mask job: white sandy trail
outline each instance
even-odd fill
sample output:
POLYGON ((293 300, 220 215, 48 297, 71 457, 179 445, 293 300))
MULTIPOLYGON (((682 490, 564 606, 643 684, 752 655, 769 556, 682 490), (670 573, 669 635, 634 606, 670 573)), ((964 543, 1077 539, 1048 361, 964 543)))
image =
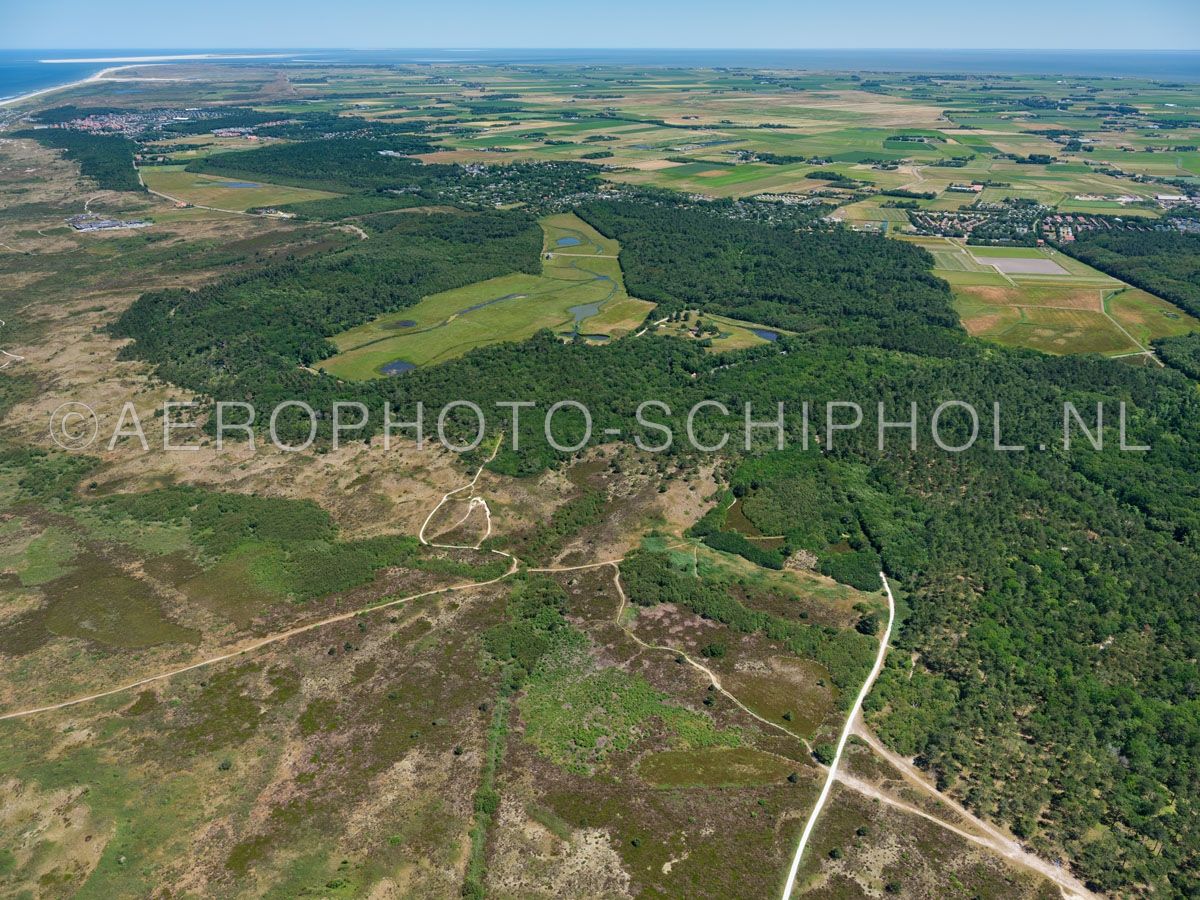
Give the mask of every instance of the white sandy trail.
POLYGON ((837 770, 845 747, 864 700, 882 668, 888 647, 895 616, 895 604, 891 589, 885 574, 879 572, 888 600, 888 621, 880 642, 875 664, 863 684, 847 717, 837 745, 834 757, 829 767, 824 785, 803 831, 792 862, 782 896, 783 900, 790 900, 803 853, 822 810, 828 799, 833 784, 837 777, 837 770))
MULTIPOLYGON (((791 866, 783 898, 790 900, 802 855, 835 780, 853 790, 934 823, 963 838, 1000 854, 1011 862, 1049 878, 1070 898, 1092 898, 1096 896, 1065 870, 1025 850, 1016 840, 974 815, 929 784, 913 765, 886 748, 861 722, 861 705, 882 668, 894 622, 895 604, 890 585, 881 572, 889 610, 888 621, 874 665, 847 718, 832 764, 828 767, 825 784, 807 822, 791 866), (906 780, 951 808, 980 833, 971 832, 891 796, 879 788, 853 776, 838 773, 838 766, 850 733, 856 734, 902 773, 906 780)), ((502 550, 488 550, 509 560, 509 567, 504 574, 483 582, 468 582, 430 590, 346 612, 277 633, 203 660, 99 692, 34 708, 0 713, 0 721, 22 718, 75 706, 124 692, 229 660, 331 624, 349 620, 361 615, 438 594, 492 585, 509 578, 519 570, 518 559, 502 550)), ((642 649, 675 653, 708 678, 712 687, 757 721, 798 740, 811 749, 808 741, 786 728, 755 713, 722 686, 717 674, 678 648, 647 643, 620 621, 629 602, 620 579, 621 558, 572 566, 531 568, 530 572, 567 572, 610 566, 614 568, 613 582, 621 600, 614 621, 642 649)), ((487 516, 487 532, 474 546, 433 543, 425 539, 425 531, 432 517, 450 497, 475 487, 484 467, 497 455, 503 435, 488 459, 482 464, 468 483, 444 494, 422 525, 417 538, 426 546, 453 549, 479 549, 492 532, 491 513, 483 497, 471 497, 467 514, 454 525, 456 529, 480 506, 487 516)))
MULTIPOLYGON (((483 497, 473 496, 469 498, 467 514, 445 533, 452 531, 464 522, 473 513, 476 508, 482 506, 486 517, 486 530, 484 535, 475 545, 456 545, 431 542, 424 537, 426 530, 435 513, 454 495, 474 489, 484 469, 497 455, 503 440, 503 433, 501 433, 491 454, 478 468, 469 482, 444 494, 438 503, 426 517, 418 532, 418 540, 424 545, 449 549, 480 549, 483 542, 491 536, 492 528, 490 508, 483 497)), ((516 558, 503 551, 492 549, 488 551, 507 558, 516 566, 516 558)))
MULTIPOLYGON (((511 577, 518 569, 517 559, 502 551, 491 551, 507 558, 511 564, 505 573, 492 579, 479 582, 469 582, 433 589, 342 613, 271 635, 188 665, 180 667, 100 692, 34 708, 0 713, 0 721, 21 718, 78 705, 131 690, 250 653, 262 648, 328 625, 352 619, 360 615, 441 593, 491 585, 511 577)), ((488 515, 488 531, 479 543, 472 547, 431 543, 424 538, 424 531, 433 515, 449 497, 465 489, 473 488, 481 474, 483 467, 495 457, 500 445, 499 440, 493 454, 477 471, 469 483, 444 495, 423 523, 419 536, 420 542, 428 546, 455 549, 477 549, 491 532, 490 511, 488 515)), ((486 502, 479 498, 472 498, 483 505, 486 511, 486 502)))
POLYGON ((618 626, 636 643, 645 650, 653 650, 673 653, 706 676, 714 689, 732 702, 745 713, 761 723, 801 742, 811 751, 811 746, 807 740, 784 727, 761 716, 742 703, 739 699, 724 688, 715 672, 694 659, 683 650, 665 645, 652 645, 643 640, 621 622, 628 600, 620 580, 620 560, 605 563, 613 566, 615 571, 613 581, 620 597, 620 603, 615 621, 618 626))
MULTIPOLYGON (((253 641, 199 661, 101 691, 37 707, 0 713, 0 721, 22 718, 75 706, 132 690, 182 674, 226 661, 325 626, 352 619, 361 615, 434 595, 492 585, 511 577, 520 568, 517 559, 511 554, 491 548, 489 552, 502 556, 509 561, 509 568, 501 575, 489 580, 466 582, 430 590, 334 615, 253 641)), ((440 544, 426 540, 425 531, 433 516, 450 497, 475 487, 484 467, 497 455, 503 439, 502 434, 491 456, 482 464, 468 483, 445 494, 426 518, 418 534, 420 544, 438 548, 478 550, 491 533, 492 527, 490 512, 483 498, 471 498, 474 505, 483 507, 487 516, 487 529, 480 541, 473 546, 440 544)), ((603 565, 613 565, 621 560, 616 560, 576 567, 538 569, 534 571, 569 571, 603 565)))
MULTIPOLYGON (((22 361, 25 357, 11 353, 0 348, 0 370, 3 370, 13 363, 22 361)), ((0 329, 4 328, 4 321, 0 319, 0 329)))
POLYGON ((1009 862, 1050 879, 1067 898, 1092 898, 1096 896, 1065 869, 1025 850, 1019 842, 993 825, 981 819, 927 782, 921 773, 909 762, 888 749, 864 726, 860 707, 882 668, 894 623, 895 601, 887 576, 880 572, 888 602, 888 620, 873 669, 864 683, 847 718, 822 790, 806 824, 795 853, 782 896, 784 900, 790 900, 804 851, 835 781, 851 789, 934 823, 961 837, 998 854, 1009 862), (850 734, 857 735, 901 773, 906 782, 918 788, 959 815, 975 832, 953 824, 891 796, 877 787, 851 775, 839 772, 838 767, 850 734))
MULTIPOLYGON (((1064 867, 1049 861, 1027 850, 1018 840, 995 825, 978 817, 951 797, 941 792, 908 760, 886 747, 866 726, 859 715, 855 720, 854 733, 876 753, 900 773, 906 783, 945 805, 980 833, 970 839, 987 847, 1015 864, 1042 875, 1057 885, 1067 898, 1093 898, 1097 896, 1064 867)), ((862 792, 859 781, 847 775, 839 775, 839 781, 862 792)), ((922 815, 957 833, 964 832, 939 819, 917 811, 922 815)), ((905 805, 881 795, 880 798, 897 806, 905 805)))
POLYGON ((226 652, 194 663, 107 690, 35 708, 0 714, 0 721, 25 717, 39 713, 62 709, 138 688, 142 686, 225 661, 328 625, 352 619, 361 615, 437 594, 491 585, 510 577, 516 570, 515 560, 509 570, 496 578, 480 582, 468 582, 433 589, 342 613, 263 638, 226 652))

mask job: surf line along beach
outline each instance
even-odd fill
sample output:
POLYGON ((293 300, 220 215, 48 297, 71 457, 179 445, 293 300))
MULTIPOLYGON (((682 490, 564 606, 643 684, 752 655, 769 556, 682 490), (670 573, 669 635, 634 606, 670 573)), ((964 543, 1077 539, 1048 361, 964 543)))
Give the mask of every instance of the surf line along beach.
POLYGON ((289 54, 181 54, 177 55, 159 55, 116 57, 44 59, 38 62, 45 64, 124 63, 105 68, 85 78, 28 92, 0 100, 0 107, 15 105, 37 97, 78 87, 105 79, 115 73, 126 69, 139 68, 171 62, 190 62, 289 58, 289 54))

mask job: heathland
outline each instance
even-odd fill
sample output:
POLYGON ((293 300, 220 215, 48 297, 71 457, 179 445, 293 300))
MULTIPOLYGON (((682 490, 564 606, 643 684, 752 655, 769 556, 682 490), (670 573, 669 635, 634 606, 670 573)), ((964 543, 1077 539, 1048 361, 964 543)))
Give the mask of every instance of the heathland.
MULTIPOLYGON (((99 80, 7 114, 0 168, 0 683, 0 759, 10 798, 0 809, 0 891, 142 897, 165 883, 199 896, 717 896, 777 894, 843 734, 853 732, 799 868, 798 890, 820 895, 1047 896, 1055 891, 1187 896, 1200 890, 1197 671, 1200 648, 1200 429, 1196 86, 1138 79, 498 65, 210 64, 99 80), (454 401, 551 403, 583 400, 594 418, 592 440, 573 453, 555 449, 536 415, 490 417, 478 449, 461 457, 397 436, 382 450, 383 404, 402 417, 454 401), (200 401, 193 453, 142 453, 133 438, 69 453, 47 440, 46 419, 64 401, 87 401, 109 435, 126 400, 157 430, 163 402, 200 401), (304 453, 215 441, 204 403, 306 401, 323 414, 304 453), (759 420, 800 402, 853 401, 900 421, 917 400, 922 434, 831 431, 821 415, 745 445, 739 431, 747 402, 759 420), (929 416, 950 398, 983 412, 980 440, 960 454, 929 441, 929 416), (678 438, 695 403, 718 401, 692 424, 707 453, 680 439, 661 453, 633 409, 652 398, 678 438), (334 444, 326 411, 337 401, 364 403, 372 423, 334 444), (1061 443, 1064 403, 1079 408, 1105 444, 1061 443), (859 719, 847 716, 878 652, 886 662, 859 719)), ((967 443, 973 422, 959 410, 942 418, 942 438, 967 443)), ((310 423, 293 409, 278 422, 283 438, 302 441, 310 423)), ((559 447, 583 435, 579 419, 562 415, 559 447)), ((450 417, 451 437, 471 436, 473 421, 450 417)))

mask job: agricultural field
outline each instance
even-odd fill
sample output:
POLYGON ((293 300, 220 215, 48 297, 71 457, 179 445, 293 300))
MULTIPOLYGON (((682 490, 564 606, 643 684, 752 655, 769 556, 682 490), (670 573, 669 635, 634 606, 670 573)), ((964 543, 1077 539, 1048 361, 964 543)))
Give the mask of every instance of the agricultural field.
POLYGON ((619 244, 605 238, 573 214, 559 214, 541 220, 544 237, 541 275, 516 274, 503 276, 422 299, 418 304, 338 335, 333 340, 340 353, 320 363, 323 369, 341 378, 362 379, 400 373, 412 367, 437 364, 492 343, 523 340, 541 329, 549 329, 564 338, 603 342, 631 332, 644 320, 654 305, 627 295, 618 261, 619 244))
POLYGON ((925 897, 1190 896, 1197 891, 1193 603, 1200 586, 1195 368, 1200 93, 1193 83, 1152 79, 472 61, 321 64, 308 58, 139 66, 0 112, 0 762, 0 893, 5 896, 390 897, 925 897), (989 454, 988 442, 949 456, 925 438, 911 443, 798 418, 800 402, 847 398, 900 410, 907 397, 1003 401, 1014 441, 1052 440, 1065 404, 1124 403, 1145 454, 989 454), (432 441, 434 409, 465 399, 489 411, 477 448, 461 454, 432 441), (596 427, 575 451, 555 444, 538 413, 565 399, 585 401, 596 427), (84 400, 107 441, 64 446, 54 415, 84 400), (225 436, 207 406, 225 399, 260 411, 246 438, 225 436), (674 442, 646 450, 632 412, 653 397, 674 442), (424 443, 381 427, 420 404, 425 405, 424 443), (336 402, 359 403, 371 420, 351 436, 336 433, 336 402), (783 402, 787 421, 743 442, 741 427, 783 402), (185 410, 176 447, 147 449, 169 431, 166 405, 185 410), (281 445, 267 406, 290 404, 281 445), (493 409, 527 397, 521 423, 493 409))
POLYGON ((1099 353, 1110 356, 1144 355, 1152 341, 1200 330, 1200 321, 1167 302, 1125 284, 1053 249, 973 246, 947 239, 909 238, 930 252, 935 258, 935 273, 952 284, 955 306, 968 333, 1009 346, 1027 347, 1049 353, 1099 353))

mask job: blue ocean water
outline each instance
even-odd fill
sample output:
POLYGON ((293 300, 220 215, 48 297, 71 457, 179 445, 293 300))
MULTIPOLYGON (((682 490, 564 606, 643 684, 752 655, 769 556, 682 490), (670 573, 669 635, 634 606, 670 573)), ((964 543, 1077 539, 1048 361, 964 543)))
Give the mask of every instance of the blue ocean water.
MULTIPOLYGON (((104 68, 100 65, 67 63, 54 65, 39 63, 45 54, 38 51, 20 51, 2 50, 0 54, 0 100, 30 92, 82 79, 104 68)), ((82 56, 105 55, 101 54, 81 53, 82 56)))
MULTIPOLYGON (((119 61, 103 62, 48 62, 44 60, 83 59, 115 60, 120 58, 213 53, 247 54, 258 53, 278 53, 283 51, 167 49, 70 49, 36 50, 0 50, 0 100, 81 80, 110 67, 127 64, 119 61)), ((248 62, 252 60, 230 60, 234 64, 248 62)))
MULTIPOLYGON (((620 65, 652 67, 727 67, 832 71, 960 73, 971 74, 1034 74, 1098 77, 1130 77, 1177 81, 1200 81, 1200 51, 992 50, 830 49, 791 50, 732 49, 419 49, 379 50, 312 49, 300 50, 175 50, 167 49, 91 50, 0 50, 0 99, 79 80, 117 63, 45 63, 45 59, 137 57, 205 53, 262 53, 285 54, 285 58, 270 61, 274 64, 313 62, 371 65, 427 63, 453 63, 535 65, 565 64, 620 65)), ((255 60, 238 60, 232 64, 255 64, 255 60)))

